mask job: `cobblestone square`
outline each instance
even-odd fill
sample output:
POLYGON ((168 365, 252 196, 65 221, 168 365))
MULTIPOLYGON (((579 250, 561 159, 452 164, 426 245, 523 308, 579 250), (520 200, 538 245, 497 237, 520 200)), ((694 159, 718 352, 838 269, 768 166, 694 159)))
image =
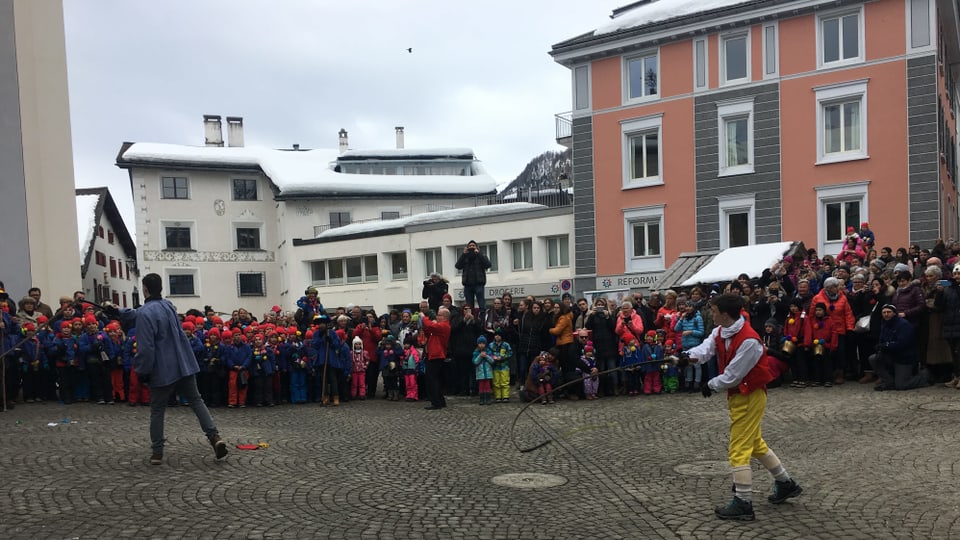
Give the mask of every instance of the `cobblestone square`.
POLYGON ((727 420, 723 398, 684 394, 533 405, 518 423, 518 443, 527 447, 548 438, 534 423, 535 419, 558 440, 531 453, 520 454, 510 441, 510 425, 521 404, 480 405, 467 398, 451 398, 445 411, 423 411, 423 403, 352 402, 336 408, 311 405, 212 411, 232 453, 217 463, 188 407, 168 409, 165 464, 149 466, 148 410, 142 407, 82 405, 25 404, 0 416, 0 538, 411 538, 438 539, 547 538, 959 538, 960 526, 956 481, 960 471, 959 392, 937 386, 909 392, 874 392, 870 385, 847 384, 838 388, 771 389, 763 433, 805 493, 777 507, 765 502, 773 480, 754 462, 756 522, 720 522, 713 517, 712 506, 728 501, 731 482, 726 466, 727 420), (550 475, 559 485, 540 488, 503 487, 493 478, 510 473, 550 475), (235 444, 266 442, 270 447, 242 452, 235 444))

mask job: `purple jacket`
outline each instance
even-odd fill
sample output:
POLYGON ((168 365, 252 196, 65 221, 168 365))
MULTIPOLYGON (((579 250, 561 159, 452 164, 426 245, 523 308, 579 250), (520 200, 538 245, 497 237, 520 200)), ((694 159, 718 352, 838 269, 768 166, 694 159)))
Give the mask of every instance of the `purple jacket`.
POLYGON ((899 313, 904 313, 906 318, 912 325, 916 326, 920 321, 920 317, 926 307, 925 299, 918 281, 915 280, 902 289, 898 288, 893 295, 891 302, 897 309, 899 313))

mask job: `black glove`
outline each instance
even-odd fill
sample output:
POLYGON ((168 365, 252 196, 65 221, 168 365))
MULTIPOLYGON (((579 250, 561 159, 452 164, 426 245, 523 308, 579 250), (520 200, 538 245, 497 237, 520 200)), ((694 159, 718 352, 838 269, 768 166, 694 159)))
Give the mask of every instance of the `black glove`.
POLYGON ((709 387, 708 382, 705 377, 701 383, 701 392, 703 397, 708 398, 712 396, 713 392, 709 387))
POLYGON ((677 356, 678 360, 677 364, 679 369, 685 369, 690 363, 690 357, 688 353, 682 350, 677 356))
POLYGON ((119 308, 112 304, 108 304, 103 306, 103 313, 113 320, 119 318, 120 314, 119 308))

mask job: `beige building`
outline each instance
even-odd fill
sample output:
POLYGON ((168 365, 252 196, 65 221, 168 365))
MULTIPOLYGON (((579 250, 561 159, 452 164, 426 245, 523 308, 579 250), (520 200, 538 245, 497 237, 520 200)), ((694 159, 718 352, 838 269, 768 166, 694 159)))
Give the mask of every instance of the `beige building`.
POLYGON ((0 194, 0 230, 4 231, 0 261, 0 277, 12 297, 19 298, 32 286, 41 287, 47 300, 78 289, 81 284, 74 192, 74 181, 62 1, 58 0, 0 0, 0 194))

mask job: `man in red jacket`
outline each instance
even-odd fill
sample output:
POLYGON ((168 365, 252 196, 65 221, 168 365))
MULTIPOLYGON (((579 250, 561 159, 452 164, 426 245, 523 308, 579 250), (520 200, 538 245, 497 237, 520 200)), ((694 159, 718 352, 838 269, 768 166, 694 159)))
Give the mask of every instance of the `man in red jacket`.
POLYGON ((431 321, 422 313, 418 320, 427 338, 425 349, 426 361, 426 373, 428 393, 431 403, 425 410, 438 410, 446 406, 445 399, 442 392, 442 380, 443 364, 447 356, 447 350, 451 328, 449 323, 450 313, 448 309, 441 307, 437 312, 436 321, 431 321))
POLYGON ((715 391, 727 390, 727 402, 731 421, 728 457, 733 473, 735 497, 727 505, 717 507, 714 512, 719 519, 752 521, 755 517, 751 497, 752 483, 751 458, 757 459, 775 478, 774 493, 767 498, 773 504, 779 504, 802 493, 802 489, 789 475, 774 452, 766 444, 761 434, 761 424, 766 404, 766 385, 772 378, 763 361, 764 349, 759 336, 741 315, 742 305, 741 296, 734 294, 724 294, 711 299, 710 306, 714 322, 718 325, 702 343, 686 352, 691 362, 705 362, 717 354, 719 374, 702 385, 703 396, 708 397, 715 391))

